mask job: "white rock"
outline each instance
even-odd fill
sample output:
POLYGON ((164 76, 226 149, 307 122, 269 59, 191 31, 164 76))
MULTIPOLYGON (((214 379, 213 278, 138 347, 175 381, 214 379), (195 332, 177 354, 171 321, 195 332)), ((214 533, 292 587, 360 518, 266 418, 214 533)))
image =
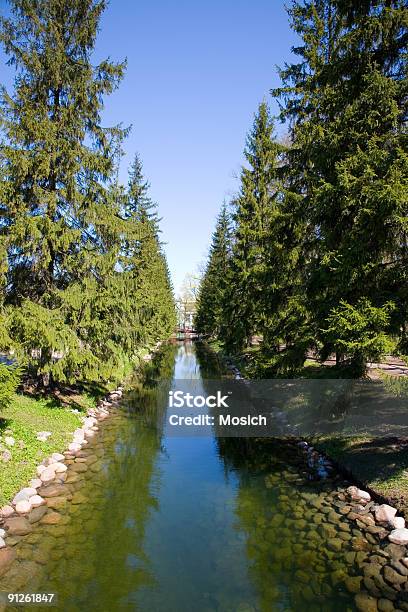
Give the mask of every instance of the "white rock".
POLYGON ((32 479, 30 482, 30 487, 34 489, 37 489, 42 486, 42 482, 41 479, 37 478, 38 479, 32 479))
POLYGON ((14 446, 15 444, 15 439, 11 436, 5 436, 4 441, 6 445, 10 446, 14 446))
POLYGON ((347 490, 347 492, 353 500, 362 502, 367 503, 371 500, 371 497, 369 493, 358 488, 354 486, 350 486, 347 490))
POLYGON ((46 469, 46 466, 41 464, 39 466, 38 464, 36 471, 37 471, 37 475, 40 476, 41 476, 42 472, 46 469))
POLYGON ((64 459, 64 455, 60 453, 53 453, 52 456, 51 456, 54 463, 63 461, 64 459))
POLYGON ((20 500, 22 501, 18 501, 16 505, 16 509, 17 513, 21 514, 25 514, 28 513, 31 509, 31 505, 29 501, 27 500, 20 500))
POLYGON ((391 522, 391 521, 395 516, 397 512, 397 510, 389 505, 386 504, 382 504, 376 508, 375 513, 375 517, 376 521, 381 522, 391 522))
POLYGON ((1 536, 0 539, 0 549, 5 547, 6 545, 6 544, 3 538, 1 536))
POLYGON ((389 524, 395 529, 404 529, 405 527, 405 519, 402 517, 395 517, 389 521, 389 524))
POLYGON ((75 443, 74 442, 70 444, 69 445, 68 447, 69 451, 76 452, 80 450, 81 448, 81 444, 75 443))
POLYGON ((51 432, 44 431, 42 432, 38 432, 37 435, 37 440, 44 442, 46 442, 48 439, 52 434, 51 432))
POLYGON ((27 501, 31 496, 36 494, 36 489, 29 487, 25 487, 27 488, 24 488, 16 494, 13 500, 14 505, 21 501, 27 501))
POLYGON ((51 482, 55 477, 55 471, 52 466, 48 466, 50 467, 46 467, 44 471, 43 470, 40 476, 42 482, 44 483, 51 482))
POLYGON ((84 427, 87 429, 97 424, 97 419, 94 417, 88 417, 84 419, 84 427))
POLYGON ((43 505, 45 502, 45 501, 42 497, 38 495, 33 495, 29 500, 29 502, 33 508, 43 505))
POLYGON ((67 471, 67 466, 64 464, 60 462, 53 464, 49 467, 53 467, 56 474, 59 474, 67 471))
POLYGON ((4 538, 6 534, 6 531, 4 529, 0 528, 0 537, 4 538))
POLYGON ((9 505, 5 505, 7 506, 3 506, 0 510, 0 516, 3 518, 8 518, 14 514, 14 508, 9 505))
POLYGON ((81 428, 74 430, 74 437, 81 439, 83 439, 84 435, 84 430, 81 428))
POLYGON ((397 544, 401 545, 405 545, 408 544, 408 529, 404 528, 400 529, 396 529, 391 532, 388 537, 391 542, 397 544))

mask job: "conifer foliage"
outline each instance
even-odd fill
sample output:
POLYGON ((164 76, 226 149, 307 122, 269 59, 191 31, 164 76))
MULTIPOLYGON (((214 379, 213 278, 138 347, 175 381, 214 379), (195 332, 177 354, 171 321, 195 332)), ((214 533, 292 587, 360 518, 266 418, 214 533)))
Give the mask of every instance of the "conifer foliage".
POLYGON ((119 376, 143 344, 152 344, 168 335, 173 323, 173 298, 166 264, 158 238, 157 220, 149 217, 146 195, 147 186, 135 172, 128 190, 117 183, 117 174, 122 145, 128 131, 119 125, 107 128, 101 122, 104 98, 116 89, 124 75, 125 64, 104 60, 94 67, 92 59, 100 18, 105 6, 104 0, 10 0, 11 16, 0 21, 0 40, 16 73, 14 92, 1 88, 0 104, 0 211, 1 291, 2 349, 12 349, 45 384, 78 379, 103 380, 119 376))
POLYGON ((408 9, 404 0, 293 0, 288 12, 292 27, 302 42, 293 51, 299 60, 280 71, 282 86, 272 92, 280 105, 282 118, 288 128, 290 146, 280 150, 262 119, 265 111, 260 107, 246 152, 249 168, 242 171, 240 192, 237 197, 228 296, 223 309, 229 323, 222 338, 227 347, 242 350, 254 333, 263 336, 262 359, 268 373, 290 373, 302 366, 308 351, 312 350, 324 361, 331 353, 336 355, 338 365, 357 376, 364 374, 367 361, 376 360, 388 350, 407 352, 407 274, 408 162, 406 132, 408 9), (259 153, 269 148, 272 158, 268 164, 259 153))

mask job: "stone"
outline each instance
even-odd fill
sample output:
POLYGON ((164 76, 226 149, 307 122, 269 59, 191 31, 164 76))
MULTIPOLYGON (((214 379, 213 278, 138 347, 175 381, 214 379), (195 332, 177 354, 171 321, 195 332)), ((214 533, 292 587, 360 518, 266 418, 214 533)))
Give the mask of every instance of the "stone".
POLYGON ((352 538, 352 546, 354 550, 359 551, 369 551, 371 550, 371 546, 367 541, 366 539, 361 536, 356 536, 352 538))
POLYGON ((327 543, 328 548, 333 551, 338 552, 342 549, 343 545, 343 541, 339 539, 335 538, 331 538, 333 539, 329 539, 327 543))
POLYGON ((381 612, 391 612, 395 610, 393 603, 390 600, 382 598, 378 600, 378 610, 381 612))
POLYGON ((78 504, 85 503, 88 501, 86 496, 79 491, 78 491, 74 493, 71 503, 74 504, 78 504))
POLYGON ((402 575, 404 576, 408 576, 408 569, 404 564, 399 561, 395 560, 392 560, 390 564, 390 565, 402 575))
POLYGON ((53 467, 54 466, 48 466, 41 472, 40 477, 40 478, 43 483, 47 483, 52 481, 55 477, 55 471, 53 467))
POLYGON ((5 546, 6 548, 6 544, 5 541, 1 535, 0 537, 0 549, 4 548, 5 546))
POLYGON ((60 510, 66 507, 67 503, 67 501, 66 497, 62 496, 56 496, 58 497, 54 497, 48 498, 47 505, 50 509, 60 510))
POLYGON ((0 577, 4 575, 8 570, 12 564, 16 556, 15 550, 11 548, 4 548, 0 550, 0 577))
POLYGON ((389 544, 385 547, 383 552, 394 560, 399 560, 405 557, 406 555, 406 549, 404 546, 390 543, 392 544, 389 544))
POLYGON ((34 508, 42 505, 46 502, 45 501, 42 497, 37 494, 30 497, 29 502, 30 503, 32 508, 34 508))
POLYGON ((407 581, 407 577, 403 576, 391 567, 387 565, 385 566, 384 567, 384 578, 389 582, 392 584, 396 584, 399 585, 404 583, 407 581))
POLYGON ((350 486, 349 488, 348 486, 347 493, 348 493, 352 500, 359 501, 364 503, 368 503, 371 499, 371 497, 369 493, 358 488, 358 487, 354 486, 350 486))
POLYGON ((375 517, 376 521, 380 522, 389 523, 396 516, 397 510, 389 505, 387 504, 382 504, 376 508, 375 513, 375 517))
POLYGON ((83 423, 85 428, 89 428, 95 426, 97 423, 97 419, 94 417, 87 417, 84 419, 84 423, 83 423))
POLYGON ((346 587, 347 590, 351 593, 356 593, 360 592, 362 576, 350 577, 350 576, 345 579, 344 583, 346 587))
POLYGON ((0 510, 0 516, 3 518, 8 518, 14 514, 14 508, 9 505, 5 505, 7 506, 3 506, 0 510))
POLYGON ((16 504, 21 501, 26 501, 32 496, 36 494, 36 489, 35 489, 31 487, 27 487, 25 488, 24 488, 16 494, 13 500, 13 504, 16 504))
POLYGON ((63 463, 59 462, 55 463, 52 463, 49 467, 53 469, 56 474, 59 474, 64 472, 67 470, 67 466, 63 463))
POLYGON ((40 522, 43 524, 51 525, 55 525, 59 523, 61 520, 61 514, 57 512, 50 512, 46 514, 45 514, 41 520, 40 522))
POLYGON ((46 469, 46 466, 42 464, 41 464, 37 466, 36 471, 38 476, 41 476, 42 472, 46 469))
POLYGON ((367 592, 362 592, 355 595, 355 602, 357 609, 361 612, 377 612, 378 610, 377 599, 371 596, 367 592))
POLYGON ((38 491, 39 495, 45 498, 54 497, 58 496, 63 495, 67 492, 67 487, 61 484, 53 483, 46 486, 41 487, 38 491))
POLYGON ((64 456, 63 454, 59 453, 53 453, 51 457, 54 463, 63 461, 65 457, 64 456))
POLYGON ((4 443, 8 446, 14 446, 15 444, 15 439, 11 436, 5 436, 4 439, 4 443))
POLYGON ((41 479, 37 478, 30 481, 30 487, 36 489, 37 489, 42 486, 42 483, 41 479))
POLYGON ((22 500, 17 502, 16 507, 16 512, 19 514, 24 514, 28 513, 31 509, 31 505, 29 501, 27 500, 22 500))
POLYGON ((70 466, 70 471, 76 472, 78 473, 82 472, 86 472, 88 468, 86 464, 82 463, 78 463, 76 462, 70 466))
POLYGON ((8 535, 26 535, 32 531, 32 528, 28 520, 24 517, 13 517, 5 520, 5 525, 8 535))
POLYGON ((381 597, 383 594, 379 588, 378 588, 374 579, 369 577, 364 577, 363 582, 364 585, 368 592, 374 597, 381 597))
POLYGON ((369 563, 364 565, 363 571, 365 576, 371 578, 376 576, 380 574, 381 573, 382 565, 374 562, 375 563, 369 563))
POLYGON ((12 455, 10 451, 8 450, 4 450, 0 455, 0 459, 4 462, 8 462, 12 459, 12 455))
POLYGON ((408 544, 408 529, 404 528, 400 529, 395 529, 389 534, 388 538, 391 542, 396 544, 403 545, 408 544))
POLYGON ((70 472, 66 480, 66 483, 69 484, 75 483, 81 480, 81 476, 77 473, 74 472, 70 472))
POLYGON ((32 524, 40 521, 47 512, 47 508, 44 506, 40 506, 35 508, 29 513, 28 517, 28 521, 32 524))
POLYGON ((47 431, 40 431, 42 432, 37 432, 37 440, 42 441, 47 441, 47 440, 52 434, 51 432, 47 431))
POLYGON ((405 527, 405 519, 402 517, 393 517, 395 518, 391 519, 389 523, 392 528, 395 529, 404 529, 405 527))
POLYGON ((80 450, 81 448, 81 444, 75 443, 74 442, 70 444, 69 445, 68 447, 69 451, 76 452, 80 450))

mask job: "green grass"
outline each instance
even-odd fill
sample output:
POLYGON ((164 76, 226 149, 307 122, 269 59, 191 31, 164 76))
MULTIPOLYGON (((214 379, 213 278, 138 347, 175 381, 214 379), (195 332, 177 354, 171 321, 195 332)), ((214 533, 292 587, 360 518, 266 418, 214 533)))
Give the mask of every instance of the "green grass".
POLYGON ((342 468, 347 470, 361 484, 387 499, 408 517, 408 452, 403 440, 396 438, 376 438, 357 436, 351 437, 322 438, 314 441, 315 447, 322 451, 333 460, 342 468))
POLYGON ((15 395, 11 405, 0 413, 0 455, 6 447, 12 454, 12 459, 7 462, 0 461, 0 507, 8 502, 21 487, 26 486, 30 479, 36 476, 35 469, 38 463, 51 453, 64 450, 72 438, 72 433, 81 423, 80 416, 96 402, 92 396, 85 394, 71 397, 69 406, 65 406, 54 399, 34 398, 21 395, 15 395), (49 431, 53 433, 46 442, 41 442, 36 439, 37 433, 41 431, 49 431), (8 447, 3 443, 6 435, 11 435, 16 442, 14 446, 8 447), (70 408, 75 408, 81 412, 75 415, 70 408))

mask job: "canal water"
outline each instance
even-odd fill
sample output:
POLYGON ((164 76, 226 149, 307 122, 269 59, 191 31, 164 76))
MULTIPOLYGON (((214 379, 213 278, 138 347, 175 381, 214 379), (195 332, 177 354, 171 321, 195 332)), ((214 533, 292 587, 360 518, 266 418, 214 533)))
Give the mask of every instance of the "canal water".
POLYGON ((0 582, 0 590, 55 592, 58 598, 57 608, 64 612, 139 610, 143 612, 209 612, 341 611, 355 610, 353 591, 359 591, 361 566, 373 546, 344 516, 341 492, 348 484, 339 477, 329 481, 310 482, 303 458, 294 445, 210 437, 179 437, 167 435, 166 421, 168 389, 156 385, 157 380, 191 379, 202 380, 220 375, 216 363, 198 346, 184 344, 165 347, 141 381, 136 381, 125 399, 123 408, 102 424, 100 432, 83 455, 83 471, 71 473, 67 481, 68 500, 58 495, 54 506, 63 519, 51 525, 37 524, 32 533, 16 542, 17 561, 0 582))

